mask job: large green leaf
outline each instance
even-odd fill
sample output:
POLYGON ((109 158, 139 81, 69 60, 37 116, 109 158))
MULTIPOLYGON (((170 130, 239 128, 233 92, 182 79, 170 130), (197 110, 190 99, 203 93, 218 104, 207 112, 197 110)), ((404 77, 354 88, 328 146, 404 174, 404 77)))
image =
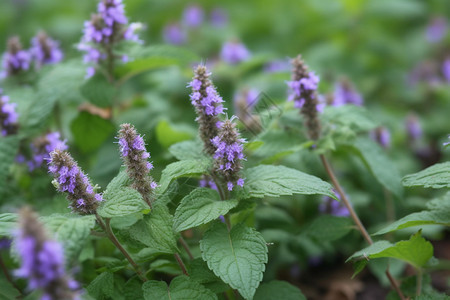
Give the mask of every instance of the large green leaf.
POLYGON ((89 237, 90 231, 95 226, 95 218, 93 215, 87 216, 79 216, 71 214, 64 215, 60 214, 56 214, 42 218, 44 223, 54 234, 56 239, 64 245, 64 249, 66 261, 71 262, 75 260, 85 245, 85 240, 89 237))
MULTIPOLYGON (((5 137, 0 137, 0 196, 4 194, 8 187, 7 177, 8 177, 11 164, 13 163, 18 150, 19 140, 17 136, 9 136, 5 137)), ((4 201, 0 201, 0 203, 4 201)))
POLYGON ((306 298, 298 288, 284 281, 275 280, 268 283, 261 284, 257 290, 253 299, 256 300, 306 300, 306 298))
POLYGON ((259 284, 262 279, 268 257, 267 254, 268 249, 262 235, 254 229, 247 227, 243 224, 239 224, 232 228, 230 232, 227 229, 226 225, 220 222, 216 222, 205 234, 203 239, 200 242, 200 247, 203 259, 207 262, 209 268, 226 283, 228 283, 232 288, 237 289, 242 296, 246 299, 252 299, 255 292, 259 284))
POLYGON ((191 132, 188 127, 177 125, 170 124, 167 120, 161 120, 156 127, 156 137, 159 143, 165 148, 167 148, 172 145, 179 142, 191 139, 195 133, 191 132))
POLYGON ((355 150, 365 163, 378 182, 398 197, 403 196, 403 189, 400 175, 395 165, 387 156, 377 143, 370 139, 365 137, 359 137, 351 144, 348 145, 355 150))
POLYGON ((161 300, 214 300, 218 297, 211 291, 207 289, 200 284, 190 279, 186 276, 178 276, 171 281, 169 287, 165 281, 157 281, 153 280, 145 282, 142 287, 144 295, 144 299, 148 300, 152 300, 156 299, 161 300))
POLYGON ((336 240, 344 236, 350 232, 353 228, 353 222, 349 218, 333 216, 329 215, 323 215, 315 219, 306 230, 305 233, 310 236, 315 238, 320 241, 331 241, 336 240))
POLYGON ((19 299, 20 295, 19 291, 8 281, 4 275, 3 271, 1 274, 0 272, 0 287, 1 285, 0 294, 0 299, 4 300, 15 299, 19 299))
POLYGON ((104 76, 100 74, 96 74, 85 82, 80 89, 81 93, 88 101, 97 106, 102 107, 107 107, 112 105, 116 92, 116 90, 112 83, 108 82, 108 80, 104 76))
POLYGON ((178 232, 207 223, 220 217, 220 215, 224 215, 238 204, 238 200, 233 200, 221 201, 218 192, 214 190, 205 188, 199 188, 194 190, 188 195, 183 198, 175 213, 174 222, 174 230, 178 232))
POLYGON ((114 277, 112 273, 108 272, 104 272, 98 276, 87 286, 87 290, 90 296, 91 296, 95 299, 102 299, 100 300, 106 299, 104 300, 113 298, 115 292, 114 289, 114 277))
POLYGON ((202 152, 203 149, 200 141, 184 141, 171 145, 169 148, 169 152, 179 160, 194 159, 198 159, 204 157, 204 155, 202 152))
POLYGON ((104 201, 97 211, 99 215, 105 218, 109 218, 126 216, 135 213, 148 211, 148 206, 143 200, 141 195, 135 190, 131 188, 125 187, 123 188, 117 189, 110 193, 104 195, 104 201))
POLYGON ((4 214, 0 214, 0 236, 13 236, 13 231, 17 226, 17 222, 18 218, 17 214, 13 213, 2 213, 4 214))
POLYGON ((395 244, 385 241, 379 241, 364 249, 357 252, 351 256, 348 260, 353 259, 366 259, 386 257, 395 258, 406 262, 417 268, 423 267, 433 255, 433 247, 431 243, 427 241, 421 236, 421 231, 415 234, 407 241, 400 241, 395 244))
POLYGON ((159 193, 164 193, 169 186, 172 180, 182 177, 188 177, 192 176, 205 174, 209 169, 211 164, 210 160, 206 158, 200 159, 192 159, 175 162, 168 165, 162 172, 160 182, 159 193))
POLYGON ((422 186, 426 188, 450 188, 450 162, 446 162, 442 163, 439 163, 425 169, 417 173, 411 174, 404 177, 402 181, 404 186, 412 187, 413 186, 422 186))
POLYGON ((230 289, 228 285, 226 284, 209 269, 207 263, 201 258, 196 258, 190 262, 189 267, 189 277, 193 280, 201 284, 216 293, 220 293, 230 289))
POLYGON ((261 165, 245 170, 244 173, 245 183, 243 188, 244 192, 242 197, 253 197, 262 198, 266 196, 273 197, 278 197, 283 195, 302 194, 321 194, 329 196, 336 199, 336 197, 332 190, 332 186, 326 182, 314 176, 306 174, 295 169, 293 169, 283 166, 261 165))

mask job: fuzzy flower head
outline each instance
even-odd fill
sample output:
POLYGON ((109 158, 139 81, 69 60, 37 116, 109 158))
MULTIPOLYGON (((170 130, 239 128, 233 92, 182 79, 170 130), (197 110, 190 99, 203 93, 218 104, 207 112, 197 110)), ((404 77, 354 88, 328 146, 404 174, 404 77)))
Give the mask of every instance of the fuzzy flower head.
POLYGON ((121 129, 119 131, 118 139, 119 149, 123 160, 127 170, 128 175, 132 179, 133 183, 132 187, 140 193, 145 201, 151 206, 152 199, 151 195, 153 191, 157 186, 157 185, 149 174, 149 172, 153 167, 152 163, 148 161, 150 154, 146 150, 145 143, 142 137, 136 131, 132 125, 126 123, 121 125, 121 129))
POLYGON ((97 10, 97 14, 93 14, 90 21, 85 21, 82 40, 78 46, 78 50, 85 52, 84 58, 84 62, 91 65, 88 69, 87 74, 87 78, 95 74, 95 66, 101 63, 109 63, 109 69, 117 58, 124 58, 113 53, 113 47, 123 40, 141 42, 136 33, 142 26, 138 23, 132 23, 128 25, 128 20, 125 15, 123 0, 101 0, 98 5, 97 10))
POLYGON ((22 49, 22 46, 18 37, 13 37, 8 40, 7 47, 7 52, 3 54, 2 63, 2 69, 3 67, 2 77, 13 76, 19 74, 20 72, 28 70, 30 66, 31 56, 29 52, 22 49))
POLYGON ((0 90, 0 124, 1 136, 6 136, 16 134, 18 129, 18 115, 16 111, 16 103, 11 103, 8 96, 2 95, 0 90))
POLYGON ((93 214, 95 213, 100 203, 103 199, 101 194, 96 193, 87 176, 82 171, 68 152, 58 149, 56 149, 50 153, 50 158, 48 162, 48 168, 50 173, 52 173, 55 178, 55 185, 59 191, 67 193, 67 198, 70 204, 70 208, 74 211, 82 215, 93 214))
POLYGON ((309 72, 307 67, 299 55, 298 57, 292 60, 292 64, 293 68, 291 81, 288 81, 287 84, 290 90, 288 101, 294 101, 294 106, 301 109, 301 113, 305 116, 305 124, 310 138, 314 140, 318 139, 320 135, 320 123, 318 117, 318 111, 322 108, 319 104, 317 93, 316 91, 319 83, 319 77, 313 72, 309 72))
POLYGON ((19 231, 16 237, 16 249, 21 260, 21 268, 15 271, 15 276, 28 279, 28 290, 34 290, 38 289, 43 291, 42 299, 79 299, 79 294, 75 291, 78 287, 78 284, 65 274, 64 265, 64 252, 61 244, 48 238, 43 225, 38 221, 38 217, 30 208, 26 207, 20 210, 19 217, 19 231))
POLYGON ((186 43, 187 37, 185 32, 181 26, 177 23, 171 23, 167 25, 166 25, 163 30, 163 38, 166 43, 176 45, 181 45, 186 43))
POLYGON ((245 45, 237 41, 229 41, 224 44, 221 51, 220 55, 221 59, 227 63, 232 64, 237 64, 244 61, 248 60, 251 56, 249 51, 245 46, 245 45))
POLYGON ((242 168, 242 162, 245 158, 243 152, 243 144, 245 141, 241 138, 233 122, 234 116, 230 119, 222 122, 219 134, 211 140, 216 149, 214 156, 214 167, 215 171, 222 176, 227 185, 228 190, 232 190, 236 185, 243 186, 244 184, 244 179, 240 177, 239 173, 242 168))
POLYGON ((409 139, 413 141, 416 140, 420 139, 422 135, 422 129, 419 121, 417 116, 414 114, 409 114, 406 119, 405 124, 406 129, 409 139))
POLYGON ((36 36, 32 38, 31 42, 31 46, 30 53, 35 61, 37 69, 43 65, 48 64, 55 64, 59 62, 63 59, 63 53, 60 48, 58 42, 52 39, 43 31, 41 31, 36 36))
POLYGON ((33 154, 32 160, 28 161, 28 165, 30 170, 31 171, 37 168, 41 167, 44 161, 48 161, 50 158, 50 153, 57 149, 63 151, 68 149, 66 142, 66 140, 61 140, 60 132, 52 132, 40 137, 36 138, 31 145, 31 149, 33 154))
POLYGON ((441 41, 445 36, 447 32, 447 22, 445 18, 441 17, 437 17, 433 19, 432 19, 426 30, 426 36, 427 40, 431 43, 437 43, 441 41))
POLYGON ((379 127, 374 130, 370 132, 370 137, 385 149, 389 148, 391 143, 391 137, 390 133, 388 129, 384 127, 379 127))
POLYGON ((204 65, 199 65, 194 72, 195 74, 193 80, 187 85, 192 88, 192 92, 190 96, 191 103, 195 108, 197 115, 196 121, 199 123, 199 128, 200 136, 204 144, 204 148, 206 153, 213 155, 215 151, 215 147, 211 144, 211 140, 218 135, 218 128, 219 120, 218 116, 224 113, 224 108, 222 104, 224 102, 216 90, 210 79, 211 74, 204 65))
POLYGON ((204 16, 204 12, 202 8, 200 6, 196 5, 191 5, 193 6, 189 6, 184 10, 183 15, 183 22, 186 26, 191 27, 199 27, 203 22, 204 16))
POLYGON ((228 15, 226 11, 222 9, 217 7, 212 10, 210 16, 210 21, 213 26, 218 27, 224 27, 228 22, 228 15))
POLYGON ((347 104, 351 104, 355 105, 360 106, 363 104, 363 99, 361 95, 355 90, 351 83, 346 79, 344 79, 337 83, 336 83, 334 92, 333 97, 333 106, 339 106, 347 104))

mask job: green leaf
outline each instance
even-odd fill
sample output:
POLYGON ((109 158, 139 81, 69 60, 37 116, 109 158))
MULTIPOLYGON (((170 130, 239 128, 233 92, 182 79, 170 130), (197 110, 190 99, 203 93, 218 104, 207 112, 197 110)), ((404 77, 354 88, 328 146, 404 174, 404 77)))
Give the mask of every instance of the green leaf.
POLYGON ((207 223, 218 218, 221 215, 227 214, 229 210, 233 208, 238 204, 238 200, 233 200, 221 201, 218 192, 214 190, 206 188, 199 188, 194 190, 188 195, 183 198, 175 213, 174 222, 174 230, 178 232, 207 223))
POLYGON ((252 197, 261 198, 266 196, 273 197, 278 197, 283 195, 304 194, 322 194, 336 199, 336 197, 332 190, 332 186, 326 182, 314 176, 306 174, 295 169, 293 169, 283 166, 262 165, 245 170, 243 176, 246 180, 243 188, 244 192, 242 196, 244 198, 252 197))
POLYGON ((349 233, 353 228, 353 222, 349 218, 333 216, 329 215, 323 215, 315 219, 306 230, 305 233, 310 236, 320 241, 331 241, 339 239, 349 233))
POLYGON ((197 175, 201 175, 205 173, 209 170, 211 162, 206 158, 201 159, 192 159, 175 162, 168 165, 162 172, 160 182, 159 193, 164 193, 169 186, 172 180, 182 177, 188 177, 197 175))
POLYGON ((113 274, 109 272, 104 272, 98 276, 87 286, 87 290, 90 296, 94 297, 94 299, 109 299, 113 298, 114 294, 114 281, 113 274))
POLYGON ((0 294, 0 299, 4 300, 13 299, 18 299, 20 298, 20 294, 18 290, 7 280, 2 272, 1 274, 0 272, 0 287, 1 285, 0 294))
POLYGON ((386 154, 377 143, 366 137, 358 137, 353 144, 349 144, 350 147, 355 150, 362 159, 378 182, 398 197, 401 198, 403 194, 403 188, 401 184, 401 177, 394 163, 388 158, 386 154))
POLYGON ((0 236, 13 236, 13 231, 17 226, 17 222, 18 218, 17 214, 13 213, 2 213, 4 214, 0 214, 0 236))
POLYGON ((199 283, 216 293, 221 293, 229 289, 229 286, 226 284, 209 269, 207 263, 200 258, 196 258, 190 262, 189 267, 190 267, 189 272, 189 277, 193 280, 199 283))
POLYGON ((130 184, 131 180, 128 176, 125 168, 122 168, 119 172, 110 182, 107 186, 105 191, 103 195, 105 199, 109 199, 112 195, 113 196, 116 191, 122 189, 126 187, 130 184))
POLYGON ((417 173, 411 174, 404 177, 402 181, 403 185, 408 187, 417 186, 422 186, 426 188, 450 188, 450 162, 446 162, 442 163, 439 163, 425 169, 417 173))
POLYGON ((143 217, 144 218, 136 223, 127 230, 121 233, 136 241, 137 241, 146 246, 156 253, 167 253, 171 254, 176 252, 178 250, 176 242, 176 236, 173 230, 173 219, 168 210, 167 207, 161 204, 155 203, 151 212, 143 217))
POLYGON ((121 217, 124 216, 139 212, 144 212, 149 209, 147 205, 143 200, 141 195, 134 189, 125 187, 125 188, 116 189, 113 194, 112 192, 104 195, 104 201, 97 211, 99 215, 105 218, 121 217))
MULTIPOLYGON (((0 137, 0 196, 6 193, 8 187, 8 183, 7 178, 9 174, 10 167, 14 161, 15 157, 17 153, 19 144, 19 140, 17 136, 8 136, 6 137, 0 137)), ((0 201, 0 203, 4 201, 0 201)))
POLYGON ((186 276, 178 276, 171 281, 170 286, 167 286, 167 283, 163 281, 157 281, 153 280, 145 282, 143 286, 144 299, 148 300, 152 300, 156 299, 161 300, 212 300, 217 299, 217 296, 211 291, 207 289, 200 284, 190 279, 186 276))
POLYGON ((172 145, 179 142, 191 139, 194 135, 193 133, 187 130, 185 126, 175 125, 171 124, 166 120, 161 120, 156 127, 156 137, 159 143, 165 148, 167 148, 172 145))
POLYGON ((82 95, 90 102, 95 105, 99 107, 108 107, 112 105, 116 92, 115 88, 103 75, 97 74, 90 78, 81 86, 80 90, 82 95))
POLYGON ((275 280, 268 283, 262 284, 257 290, 253 299, 256 300, 306 300, 306 298, 298 288, 292 285, 287 282, 275 280))
POLYGON ((371 115, 368 110, 361 106, 352 105, 332 106, 326 106, 322 117, 329 122, 361 131, 367 131, 376 128, 377 124, 373 121, 371 115))
POLYGON ((64 215, 58 214, 54 214, 47 217, 43 217, 42 219, 45 225, 55 234, 55 238, 64 245, 65 258, 67 262, 71 262, 75 260, 81 252, 85 245, 86 240, 90 234, 90 230, 95 226, 95 218, 93 215, 87 216, 79 216, 71 214, 64 215))
POLYGON ((228 232, 226 225, 220 222, 216 222, 204 235, 204 237, 200 242, 200 247, 203 259, 207 262, 209 268, 226 283, 228 283, 233 289, 237 289, 245 299, 252 299, 253 296, 263 276, 268 257, 267 254, 268 250, 265 242, 261 234, 252 228, 247 227, 243 224, 239 224, 234 227, 228 232))
POLYGON ((72 122, 70 126, 75 142, 81 151, 85 152, 89 152, 95 150, 102 145, 103 142, 115 131, 115 127, 111 121, 102 118, 84 111, 82 111, 72 122))
POLYGON ((184 141, 171 145, 168 150, 171 154, 179 160, 199 159, 200 158, 204 157, 204 154, 202 153, 203 149, 200 141, 184 141))
POLYGON ((421 235, 421 230, 415 234, 407 241, 402 241, 392 244, 386 241, 379 241, 366 248, 355 253, 348 260, 357 258, 360 259, 366 259, 386 257, 395 258, 406 262, 417 268, 423 267, 433 255, 433 248, 432 244, 424 239, 421 235))

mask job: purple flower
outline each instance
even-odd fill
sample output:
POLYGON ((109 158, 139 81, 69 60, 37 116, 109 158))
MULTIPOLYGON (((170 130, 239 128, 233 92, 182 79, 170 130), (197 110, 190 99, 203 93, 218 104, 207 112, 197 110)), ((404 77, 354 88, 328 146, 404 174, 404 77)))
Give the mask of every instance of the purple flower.
POLYGON ((42 137, 36 138, 31 145, 31 149, 33 154, 32 160, 28 161, 28 165, 30 170, 31 171, 37 168, 41 167, 44 161, 48 161, 50 158, 50 153, 57 149, 63 151, 68 149, 66 142, 66 140, 61 140, 60 132, 51 132, 42 137))
POLYGON ((347 80, 343 80, 337 83, 336 83, 334 92, 333 97, 333 106, 340 106, 346 104, 352 104, 360 106, 363 104, 363 100, 360 94, 352 87, 351 83, 347 80))
POLYGON ((199 180, 199 186, 201 187, 210 188, 216 190, 218 190, 216 183, 212 179, 210 176, 204 175, 203 175, 201 180, 199 180))
POLYGON ((370 137, 384 148, 386 149, 390 147, 390 142, 391 144, 390 137, 390 133, 388 129, 384 127, 379 127, 374 130, 370 132, 370 137))
POLYGON ((250 53, 246 47, 245 46, 245 45, 237 41, 229 41, 224 44, 221 51, 220 55, 221 59, 227 63, 232 64, 237 64, 250 58, 250 53))
POLYGON ((65 274, 64 265, 64 254, 62 245, 55 241, 49 239, 42 224, 39 222, 36 214, 32 212, 30 208, 26 207, 20 210, 19 217, 20 228, 16 238, 16 242, 15 247, 21 260, 21 268, 15 271, 15 276, 28 279, 28 290, 34 290, 39 289, 43 291, 43 295, 41 299, 79 299, 79 296, 75 289, 79 288, 76 282, 65 274))
POLYGON ((190 6, 189 6, 184 10, 183 15, 183 22, 186 26, 191 27, 197 27, 201 25, 203 21, 204 15, 203 9, 200 6, 194 5, 190 6))
MULTIPOLYGON (((350 216, 350 214, 348 210, 342 202, 339 202, 332 198, 327 196, 326 196, 324 197, 323 197, 322 201, 319 206, 319 211, 323 213, 327 213, 336 216, 342 217, 346 217, 350 216)), ((341 200, 341 198, 339 194, 335 193, 337 197, 341 200)))
POLYGON ((9 103, 9 97, 0 93, 0 124, 1 136, 5 136, 17 133, 18 127, 18 115, 16 111, 16 103, 9 103))
POLYGON ((3 237, 1 238, 0 239, 0 250, 7 249, 9 249, 11 245, 12 241, 9 238, 3 237))
POLYGON ((239 173, 242 168, 242 162, 245 158, 243 152, 243 144, 246 140, 241 139, 233 121, 235 116, 230 119, 222 122, 218 135, 211 140, 212 144, 215 146, 216 150, 214 154, 214 171, 221 175, 227 185, 228 190, 231 191, 236 185, 243 186, 244 184, 244 179, 239 176, 239 173))
POLYGON ((37 36, 32 38, 31 42, 31 46, 30 53, 36 63, 36 67, 39 68, 45 64, 54 64, 60 62, 63 58, 63 54, 59 46, 59 42, 56 41, 50 38, 44 31, 40 31, 37 36))
POLYGON ((417 116, 413 114, 409 114, 407 118, 406 117, 405 125, 408 136, 411 140, 418 140, 422 135, 422 129, 417 116))
POLYGON ((163 37, 165 42, 169 44, 177 45, 181 45, 185 43, 187 39, 186 34, 178 23, 172 23, 167 25, 166 25, 163 30, 163 37))
POLYGON ((286 60, 275 60, 265 64, 264 69, 265 72, 269 73, 284 72, 289 70, 290 66, 288 61, 286 60))
POLYGON ((426 30, 426 37, 429 42, 433 43, 437 43, 441 41, 445 36, 447 32, 447 23, 445 18, 441 17, 437 17, 433 19, 432 19, 426 30))
POLYGON ((216 27, 221 27, 225 26, 228 22, 228 16, 225 10, 224 10, 220 8, 214 8, 211 13, 210 16, 211 24, 216 27))
POLYGON ((450 59, 447 58, 443 63, 442 66, 442 72, 446 81, 449 83, 450 83, 450 59))
POLYGON ((148 204, 151 208, 152 196, 152 192, 157 186, 157 185, 149 174, 149 170, 153 169, 153 165, 148 160, 150 157, 150 153, 146 151, 144 139, 138 134, 133 126, 125 123, 121 125, 118 138, 119 149, 123 160, 127 168, 127 172, 133 183, 132 187, 137 190, 148 204))
POLYGON ((29 69, 30 65, 31 57, 29 52, 22 50, 22 46, 18 37, 13 37, 8 40, 7 48, 8 48, 6 53, 4 53, 2 60, 2 69, 3 67, 2 77, 11 76, 15 75, 21 72, 29 69))
POLYGON ((302 108, 305 102, 306 95, 309 95, 309 97, 317 97, 314 93, 317 89, 319 81, 319 77, 314 74, 314 72, 309 72, 306 76, 298 80, 292 81, 288 81, 287 84, 290 89, 289 98, 288 96, 288 101, 294 101, 294 107, 298 108, 302 108))
POLYGON ((67 198, 73 211, 83 215, 94 214, 97 209, 99 204, 103 199, 101 194, 95 192, 95 191, 88 179, 68 152, 58 149, 56 149, 50 153, 50 158, 48 161, 48 168, 50 173, 52 173, 55 178, 55 185, 59 191, 67 193, 67 198))

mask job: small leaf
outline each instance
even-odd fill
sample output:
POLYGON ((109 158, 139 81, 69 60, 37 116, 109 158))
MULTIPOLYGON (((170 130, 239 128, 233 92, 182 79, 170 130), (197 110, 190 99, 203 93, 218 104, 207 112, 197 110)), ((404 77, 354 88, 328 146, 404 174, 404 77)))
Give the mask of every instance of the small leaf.
POLYGON ((254 300, 306 300, 306 298, 298 288, 292 285, 287 282, 275 280, 268 283, 262 284, 257 290, 254 297, 254 300))
POLYGON ((267 254, 268 249, 264 240, 259 232, 242 224, 237 225, 228 232, 226 225, 220 222, 216 222, 204 235, 204 237, 200 242, 200 247, 203 259, 207 262, 209 268, 226 283, 227 283, 233 288, 238 290, 245 299, 252 299, 255 292, 263 276, 268 257, 267 254))
POLYGON ((218 297, 211 291, 207 289, 200 284, 190 279, 186 276, 178 276, 172 280, 169 287, 168 287, 166 282, 162 281, 157 281, 153 280, 145 282, 142 288, 143 290, 145 300, 152 300, 156 299, 161 300, 214 300, 218 297))
POLYGON ((107 107, 112 105, 116 91, 113 85, 109 83, 105 76, 97 74, 90 78, 82 85, 80 89, 81 93, 88 101, 96 106, 101 107, 107 107))
POLYGON ((323 215, 315 219, 312 223, 306 230, 306 234, 320 241, 331 241, 339 239, 349 233, 353 228, 353 223, 349 218, 332 216, 330 215, 323 215))
POLYGON ((164 193, 169 186, 172 180, 176 179, 180 177, 188 177, 196 175, 202 175, 208 171, 211 163, 209 159, 205 158, 201 159, 192 159, 175 162, 168 165, 162 172, 160 183, 159 193, 164 193))
POLYGON ((246 180, 243 188, 244 192, 242 196, 244 198, 252 197, 261 198, 266 196, 273 197, 278 197, 283 195, 304 194, 322 194, 336 199, 336 197, 332 190, 332 186, 328 183, 314 176, 283 166, 262 165, 248 169, 244 171, 244 177, 246 180))
POLYGON ((87 290, 90 296, 94 297, 94 299, 109 299, 113 297, 114 295, 114 281, 113 274, 109 272, 104 272, 98 276, 87 286, 87 290))
POLYGON ((405 261, 417 268, 423 267, 433 255, 433 248, 432 244, 421 237, 421 231, 411 236, 410 240, 397 242, 396 244, 392 244, 386 241, 379 241, 364 249, 357 252, 346 261, 357 258, 362 259, 388 257, 394 258, 405 261))
POLYGON ((202 152, 202 146, 200 142, 201 141, 184 141, 171 145, 169 148, 169 152, 175 157, 179 160, 198 159, 204 157, 204 155, 202 152))
POLYGON ((4 214, 0 214, 0 236, 5 236, 12 237, 14 229, 17 228, 18 223, 17 225, 18 218, 17 214, 11 213, 2 213, 4 214))
POLYGON ((147 210, 148 208, 147 204, 142 200, 142 196, 135 190, 131 188, 123 188, 115 190, 114 189, 114 193, 104 195, 104 202, 97 211, 100 216, 107 218, 120 217, 147 210))
POLYGON ((186 127, 176 126, 165 120, 161 120, 156 127, 156 137, 159 143, 165 148, 167 148, 175 143, 191 139, 193 137, 193 133, 186 131, 186 127))
POLYGON ((238 204, 238 200, 233 200, 221 201, 219 195, 215 190, 204 188, 199 188, 194 190, 188 195, 183 198, 175 213, 174 230, 178 232, 207 223, 218 218, 221 215, 227 214, 229 210, 233 208, 238 204))
POLYGON ((87 112, 82 111, 72 122, 70 126, 72 132, 74 137, 75 142, 82 152, 89 152, 95 150, 100 147, 103 142, 115 131, 115 127, 111 121, 102 118, 96 115, 91 114, 87 112))
POLYGON ((442 163, 439 163, 425 169, 417 173, 411 174, 404 177, 402 181, 403 185, 408 187, 417 186, 422 186, 426 188, 450 188, 450 162, 446 162, 442 163))

